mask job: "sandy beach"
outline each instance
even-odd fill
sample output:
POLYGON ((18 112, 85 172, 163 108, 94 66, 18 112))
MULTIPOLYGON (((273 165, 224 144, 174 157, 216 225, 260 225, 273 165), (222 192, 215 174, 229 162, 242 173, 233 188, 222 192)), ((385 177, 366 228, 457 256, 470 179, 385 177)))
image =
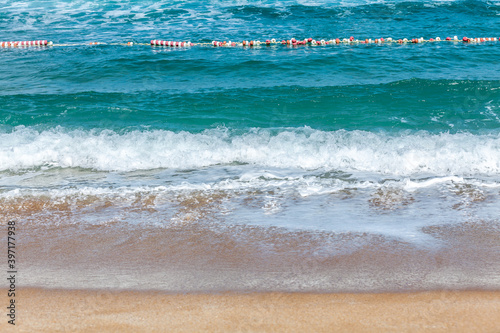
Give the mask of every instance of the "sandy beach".
POLYGON ((398 332, 498 332, 500 328, 500 292, 474 291, 443 291, 412 293, 353 294, 277 293, 170 294, 150 292, 66 291, 28 288, 20 290, 18 310, 18 324, 14 329, 4 321, 0 324, 1 332, 206 332, 398 332))
MULTIPOLYGON (((438 226, 428 228, 427 232, 444 242, 440 248, 420 248, 410 244, 368 235, 297 232, 268 228, 211 226, 195 223, 161 227, 139 225, 135 227, 118 223, 90 225, 68 223, 73 219, 63 211, 58 223, 33 217, 19 217, 18 230, 21 236, 17 245, 20 257, 16 296, 16 328, 9 325, 6 317, 0 324, 0 332, 434 332, 498 332, 500 328, 500 292, 498 288, 498 230, 495 223, 458 224, 453 228, 438 226), (341 252, 326 253, 319 251, 327 247, 341 252)), ((2 304, 8 304, 7 293, 2 294, 2 304)))

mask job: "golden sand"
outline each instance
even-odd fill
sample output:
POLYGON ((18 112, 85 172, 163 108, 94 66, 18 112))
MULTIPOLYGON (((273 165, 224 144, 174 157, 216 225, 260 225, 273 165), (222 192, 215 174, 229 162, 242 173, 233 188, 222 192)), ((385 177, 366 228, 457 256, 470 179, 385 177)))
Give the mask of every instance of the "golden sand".
POLYGON ((180 294, 176 295, 152 292, 63 291, 65 290, 22 289, 17 296, 18 302, 16 328, 11 327, 4 318, 0 324, 0 332, 220 332, 500 332, 500 292, 475 291, 366 294, 265 293, 180 294))

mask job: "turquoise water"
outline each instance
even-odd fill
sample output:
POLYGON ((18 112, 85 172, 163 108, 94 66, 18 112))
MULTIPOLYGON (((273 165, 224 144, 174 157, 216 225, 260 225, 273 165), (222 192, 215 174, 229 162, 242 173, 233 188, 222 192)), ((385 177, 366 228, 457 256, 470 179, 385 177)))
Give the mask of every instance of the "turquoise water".
MULTIPOLYGON (((87 224, 119 218, 132 222, 170 223, 182 217, 169 212, 185 197, 225 197, 221 205, 211 216, 201 215, 200 220, 216 219, 234 223, 282 226, 286 228, 380 233, 419 242, 432 242, 420 229, 427 225, 484 220, 498 221, 500 205, 500 41, 476 44, 450 43, 359 45, 235 48, 194 47, 179 49, 146 46, 86 45, 0 49, 0 198, 4 203, 31 198, 71 204, 89 197, 111 202, 118 208, 94 215, 86 211, 78 218, 87 224), (153 194, 156 213, 146 209, 137 215, 124 215, 122 210, 153 194)), ((0 4, 0 33, 2 41, 45 39, 57 44, 99 42, 148 43, 152 39, 200 42, 306 38, 392 38, 499 37, 500 2, 492 1, 228 1, 132 1, 28 1, 7 1, 0 4)))

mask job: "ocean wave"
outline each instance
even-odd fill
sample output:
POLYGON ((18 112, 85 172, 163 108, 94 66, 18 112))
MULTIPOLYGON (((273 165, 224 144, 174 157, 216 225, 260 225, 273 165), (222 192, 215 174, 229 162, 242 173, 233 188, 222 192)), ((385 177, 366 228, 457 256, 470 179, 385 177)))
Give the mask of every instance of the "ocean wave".
POLYGON ((80 168, 107 171, 125 171, 159 169, 190 169, 237 163, 280 168, 339 170, 345 172, 368 172, 386 175, 405 176, 424 174, 439 176, 497 175, 500 171, 500 134, 473 135, 468 133, 434 134, 423 132, 404 134, 391 134, 341 130, 328 132, 307 128, 274 130, 270 129, 232 130, 225 128, 209 129, 200 133, 178 132, 163 130, 119 132, 107 130, 67 130, 61 127, 44 131, 21 126, 11 132, 0 134, 0 170, 19 170, 45 167, 80 168))
MULTIPOLYGON (((190 92, 163 89, 129 93, 88 91, 76 93, 0 95, 0 125, 12 129, 20 125, 33 126, 40 130, 59 126, 75 129, 105 128, 116 131, 136 129, 181 130, 198 131, 221 125, 232 128, 272 128, 309 126, 316 129, 331 131, 340 129, 353 130, 398 132, 402 130, 458 133, 463 131, 478 134, 486 132, 496 132, 500 123, 499 105, 500 91, 500 81, 474 80, 437 80, 411 79, 382 84, 361 84, 346 86, 307 87, 301 86, 280 86, 245 89, 229 89, 215 88, 190 92)), ((150 77, 159 77, 162 73, 152 73, 150 77)), ((134 77, 130 73, 129 82, 134 77)))

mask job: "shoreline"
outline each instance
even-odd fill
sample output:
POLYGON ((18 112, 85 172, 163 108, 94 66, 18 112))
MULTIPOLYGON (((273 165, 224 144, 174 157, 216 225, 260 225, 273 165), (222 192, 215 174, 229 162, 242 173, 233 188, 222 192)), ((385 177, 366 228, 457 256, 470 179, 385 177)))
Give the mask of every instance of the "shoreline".
POLYGON ((428 247, 374 234, 315 232, 215 223, 168 224, 163 227, 143 225, 132 226, 124 223, 104 223, 96 225, 81 223, 44 224, 34 217, 32 222, 20 219, 18 250, 23 255, 18 267, 23 276, 22 285, 45 288, 131 290, 161 290, 180 293, 201 291, 206 292, 232 291, 239 292, 326 292, 334 293, 353 292, 406 292, 428 290, 500 290, 498 243, 500 232, 495 221, 480 223, 466 223, 429 227, 424 231, 436 241, 428 247))
POLYGON ((158 331, 185 332, 195 331, 202 332, 279 332, 283 331, 292 332, 314 331, 319 332, 343 331, 370 332, 376 331, 393 332, 472 332, 498 332, 499 326, 495 318, 500 318, 500 291, 438 291, 391 293, 289 293, 267 292, 237 293, 232 292, 171 294, 163 292, 143 291, 70 290, 31 288, 20 288, 18 299, 18 324, 14 330, 4 320, 0 325, 1 331, 31 332, 62 332, 67 331, 90 332, 154 332, 158 331))
MULTIPOLYGON (((311 232, 218 223, 189 223, 158 226, 107 221, 97 224, 74 223, 72 212, 62 211, 59 220, 41 220, 36 215, 18 219, 19 242, 15 244, 20 254, 18 289, 16 293, 16 327, 7 324, 7 315, 0 324, 0 332, 310 332, 499 332, 500 290, 498 251, 499 228, 495 221, 430 226, 422 230, 438 242, 439 246, 422 246, 374 234, 311 232)), ((6 307, 9 301, 5 292, 0 298, 6 307)), ((190 210, 206 209, 193 204, 188 206, 190 210)))

